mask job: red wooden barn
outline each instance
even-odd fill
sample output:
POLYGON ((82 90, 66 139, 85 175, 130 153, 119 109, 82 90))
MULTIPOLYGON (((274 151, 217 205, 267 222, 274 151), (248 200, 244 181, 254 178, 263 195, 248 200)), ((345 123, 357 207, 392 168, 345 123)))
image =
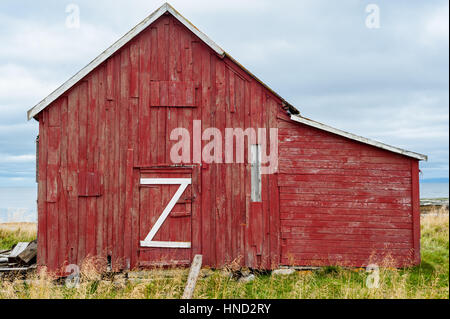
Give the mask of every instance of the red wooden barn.
MULTIPOLYGON (((28 118, 39 120, 38 165, 38 263, 56 271, 68 264, 80 264, 86 256, 99 256, 111 262, 114 268, 124 269, 162 265, 188 265, 195 254, 203 254, 205 266, 220 267, 233 261, 249 267, 271 269, 284 265, 314 266, 339 264, 353 266, 364 266, 390 256, 397 266, 420 263, 419 237, 419 162, 427 157, 338 130, 303 117, 295 108, 260 81, 170 6, 165 4, 28 112, 28 118), (198 162, 198 153, 190 154, 190 163, 174 164, 170 152, 175 142, 170 139, 171 130, 180 127, 195 135, 195 123, 200 123, 200 132, 216 127, 225 136, 225 128, 277 128, 278 169, 272 174, 261 174, 261 164, 256 155, 251 161, 245 152, 245 163, 225 163, 223 156, 213 163, 198 162)), ((251 144, 252 154, 260 152, 259 144, 251 144)), ((203 148, 210 141, 199 139, 203 148)))

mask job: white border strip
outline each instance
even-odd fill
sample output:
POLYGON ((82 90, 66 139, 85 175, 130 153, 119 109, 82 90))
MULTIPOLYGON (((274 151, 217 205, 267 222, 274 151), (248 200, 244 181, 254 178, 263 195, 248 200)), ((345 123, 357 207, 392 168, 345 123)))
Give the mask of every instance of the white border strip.
POLYGON ((367 144, 389 151, 420 160, 427 161, 428 157, 425 155, 405 150, 363 137, 350 133, 340 130, 318 122, 302 117, 291 115, 291 120, 332 133, 338 135, 357 141, 362 143, 367 144))
POLYGON ((141 247, 160 248, 182 248, 186 249, 191 248, 191 243, 189 242, 177 242, 157 241, 151 241, 149 242, 143 241, 140 242, 141 247))
POLYGON ((141 178, 140 182, 142 186, 143 185, 184 185, 182 184, 190 185, 191 183, 191 179, 189 178, 178 178, 180 179, 174 178, 141 178))
POLYGON ((213 50, 219 55, 224 56, 225 52, 207 36, 198 29, 171 6, 167 2, 151 14, 111 46, 75 75, 31 109, 27 113, 29 121, 44 109, 77 83, 126 44, 160 17, 167 12, 171 13, 176 18, 203 41, 213 50))

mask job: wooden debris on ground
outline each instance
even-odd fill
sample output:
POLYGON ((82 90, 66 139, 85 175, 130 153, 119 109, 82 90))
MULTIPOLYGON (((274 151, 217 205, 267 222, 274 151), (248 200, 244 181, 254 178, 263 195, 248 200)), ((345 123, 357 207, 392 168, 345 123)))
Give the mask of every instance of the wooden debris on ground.
POLYGON ((21 263, 28 264, 34 260, 37 255, 37 241, 34 241, 30 243, 29 244, 17 257, 19 259, 21 263))
POLYGON ((31 242, 20 242, 16 245, 10 250, 2 250, 0 253, 0 273, 26 272, 27 271, 36 268, 37 241, 31 242))
POLYGON ((17 259, 18 255, 24 251, 27 247, 30 244, 26 242, 19 242, 12 250, 8 256, 8 259, 9 263, 13 263, 17 261, 17 259))

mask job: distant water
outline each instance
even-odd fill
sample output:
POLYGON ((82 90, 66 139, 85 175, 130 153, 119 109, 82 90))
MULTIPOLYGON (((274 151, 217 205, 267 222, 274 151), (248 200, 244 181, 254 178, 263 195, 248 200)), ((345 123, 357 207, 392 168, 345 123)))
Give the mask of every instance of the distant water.
POLYGON ((0 223, 15 222, 37 222, 37 206, 36 202, 37 198, 37 187, 32 188, 0 188, 0 223))
POLYGON ((448 182, 446 183, 420 183, 420 197, 423 198, 429 199, 436 198, 449 198, 449 184, 448 182))
MULTIPOLYGON (((37 222, 37 205, 36 207, 37 192, 36 188, 0 188, 0 223, 13 222, 37 222)), ((421 198, 449 198, 449 183, 420 183, 421 198)))

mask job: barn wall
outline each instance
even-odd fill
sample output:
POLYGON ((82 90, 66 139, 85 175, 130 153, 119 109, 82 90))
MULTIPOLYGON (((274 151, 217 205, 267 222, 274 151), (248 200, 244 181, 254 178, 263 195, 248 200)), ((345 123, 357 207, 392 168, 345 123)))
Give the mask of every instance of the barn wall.
POLYGON ((389 253, 396 266, 420 262, 419 249, 419 226, 418 161, 344 138, 318 129, 280 119, 279 125, 280 147, 280 171, 278 184, 280 189, 281 241, 281 263, 285 265, 328 265, 338 264, 352 266, 363 266, 374 262, 380 264, 389 253))
MULTIPOLYGON (((38 216, 39 222, 39 243, 38 262, 55 271, 65 263, 78 264, 88 255, 110 256, 115 267, 139 267, 139 227, 150 228, 151 221, 142 221, 139 217, 139 176, 142 168, 158 165, 170 165, 170 148, 175 142, 169 141, 170 131, 176 127, 186 127, 192 132, 192 119, 202 120, 202 130, 209 127, 221 128, 223 136, 225 127, 276 127, 277 112, 281 112, 281 102, 229 60, 220 58, 202 42, 170 16, 162 17, 78 83, 63 96, 39 114, 40 127, 38 216), (170 85, 179 81, 186 89, 170 91, 170 85)), ((221 266, 234 260, 251 267, 268 267, 279 262, 279 239, 278 192, 268 191, 277 188, 277 176, 262 176, 262 203, 250 203, 250 166, 245 164, 215 165, 202 165, 193 179, 199 195, 194 204, 196 211, 192 225, 193 246, 192 254, 203 253, 205 265, 221 266)), ((175 223, 164 231, 177 232, 175 223)))

